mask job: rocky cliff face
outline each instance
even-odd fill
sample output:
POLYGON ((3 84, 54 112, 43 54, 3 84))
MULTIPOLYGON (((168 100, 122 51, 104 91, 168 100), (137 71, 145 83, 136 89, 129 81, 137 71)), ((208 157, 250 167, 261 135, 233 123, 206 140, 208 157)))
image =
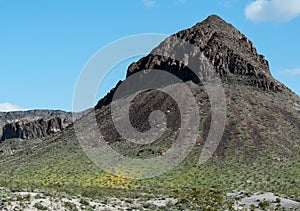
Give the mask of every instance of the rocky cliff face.
POLYGON ((36 138, 41 138, 51 134, 53 134, 61 131, 73 122, 69 118, 51 117, 47 117, 36 120, 22 120, 11 123, 6 124, 3 128, 3 132, 1 140, 4 141, 2 140, 13 138, 29 139, 36 138))
MULTIPOLYGON (((251 41, 243 34, 232 26, 216 15, 212 15, 202 22, 197 24, 193 27, 179 32, 171 36, 164 41, 147 56, 132 64, 128 69, 127 76, 129 76, 139 71, 150 69, 159 69, 166 70, 178 76, 185 81, 194 79, 187 75, 185 66, 179 61, 174 61, 169 58, 165 58, 157 55, 172 55, 173 51, 179 49, 178 42, 179 41, 174 41, 174 37, 183 41, 184 42, 188 42, 197 48, 201 51, 200 57, 203 56, 207 58, 214 66, 219 76, 226 80, 226 76, 230 77, 248 76, 243 78, 244 82, 250 85, 255 86, 264 90, 279 91, 284 87, 272 77, 270 73, 268 62, 263 55, 258 54, 256 49, 251 41)), ((184 56, 186 61, 193 60, 193 61, 197 60, 196 56, 200 56, 192 52, 190 52, 184 49, 180 49, 181 52, 184 56)))
MULTIPOLYGON (((133 63, 129 67, 127 71, 127 77, 141 71, 152 69, 160 69, 171 73, 177 76, 184 81, 192 81, 199 84, 194 74, 191 74, 186 65, 183 61, 178 61, 160 55, 171 55, 181 53, 184 57, 184 61, 195 61, 204 56, 215 68, 215 70, 222 80, 232 83, 239 81, 243 83, 257 88, 263 90, 277 92, 287 88, 271 76, 268 62, 263 55, 258 54, 256 49, 251 41, 243 34, 231 25, 216 15, 212 15, 205 20, 188 29, 179 32, 169 37, 165 40, 148 55, 133 63), (182 49, 178 41, 187 42, 196 47, 198 52, 193 52, 188 49, 182 49)), ((110 93, 97 104, 96 108, 100 108, 110 103, 115 89, 114 87, 110 93)), ((203 71, 199 69, 198 71, 203 71)))
MULTIPOLYGON (((18 121, 21 125, 21 122, 25 123, 26 122, 34 122, 41 119, 46 118, 55 118, 55 117, 59 118, 63 120, 67 119, 71 119, 71 113, 66 112, 58 110, 31 110, 27 111, 23 111, 5 112, 0 112, 0 137, 2 137, 2 134, 4 130, 4 126, 8 127, 8 125, 14 126, 12 125, 17 125, 18 121)), ((35 133, 34 130, 33 133, 35 133)))

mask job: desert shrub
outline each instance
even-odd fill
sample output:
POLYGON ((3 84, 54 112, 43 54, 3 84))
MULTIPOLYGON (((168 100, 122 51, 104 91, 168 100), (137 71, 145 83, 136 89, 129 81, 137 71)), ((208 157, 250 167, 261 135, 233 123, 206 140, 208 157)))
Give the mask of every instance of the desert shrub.
POLYGON ((86 206, 88 206, 90 204, 89 201, 83 198, 81 198, 80 201, 80 203, 86 206))
POLYGON ((73 202, 66 201, 65 203, 64 201, 64 206, 68 209, 73 211, 77 211, 78 210, 75 204, 71 203, 73 202))
POLYGON ((35 203, 33 207, 39 210, 48 210, 48 208, 40 203, 35 203))
POLYGON ((265 209, 266 211, 267 207, 268 209, 271 203, 268 201, 264 200, 259 203, 259 207, 263 209, 264 211, 265 209))

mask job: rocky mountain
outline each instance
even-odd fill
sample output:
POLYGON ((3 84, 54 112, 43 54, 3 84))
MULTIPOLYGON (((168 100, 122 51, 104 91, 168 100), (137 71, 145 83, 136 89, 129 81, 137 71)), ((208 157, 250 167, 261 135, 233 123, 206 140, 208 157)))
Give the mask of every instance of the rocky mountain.
MULTIPOLYGON (((270 90, 276 92, 287 88, 271 76, 268 62, 263 55, 259 55, 253 44, 245 35, 216 15, 211 15, 205 20, 188 29, 179 32, 166 39, 147 56, 142 58, 138 61, 131 64, 127 71, 127 77, 144 70, 153 69, 161 69, 169 72, 177 76, 184 81, 191 81, 198 83, 196 76, 190 72, 186 66, 180 61, 168 58, 165 58, 161 55, 173 55, 177 51, 184 54, 185 61, 194 61, 199 60, 199 55, 194 52, 187 52, 179 46, 178 41, 187 42, 199 49, 200 55, 208 59, 214 66, 218 75, 226 82, 241 80, 245 84, 257 87, 263 90, 270 90)), ((121 83, 120 80, 115 88, 102 99, 99 102, 95 108, 99 108, 110 103, 115 90, 121 83)))
POLYGON ((46 117, 39 119, 35 120, 31 120, 25 119, 17 121, 4 125, 1 140, 2 141, 13 138, 29 139, 38 138, 42 138, 52 134, 60 132, 65 128, 71 124, 72 124, 72 120, 68 117, 64 118, 58 117, 46 117))
MULTIPOLYGON (((150 81, 144 80, 154 68, 176 75, 191 92, 199 110, 200 118, 197 127, 197 140, 188 156, 175 168, 157 177, 143 180, 133 180, 112 175, 100 169, 86 155, 78 142, 78 131, 70 127, 34 145, 29 142, 16 143, 12 141, 0 144, 0 184, 10 184, 14 181, 19 184, 29 184, 47 187, 60 188, 82 194, 86 193, 103 195, 102 188, 107 194, 112 188, 115 192, 119 186, 122 194, 125 186, 130 194, 138 192, 157 193, 179 198, 180 204, 186 204, 184 208, 178 208, 178 210, 204 210, 221 204, 217 210, 227 210, 229 207, 222 207, 222 197, 217 194, 223 191, 227 193, 242 190, 245 195, 261 192, 270 192, 284 195, 299 201, 300 147, 300 97, 272 77, 267 59, 257 52, 252 42, 239 31, 216 15, 212 15, 205 20, 188 29, 176 33, 160 43, 150 54, 131 64, 128 68, 125 82, 120 81, 114 89, 95 106, 95 111, 82 116, 77 122, 79 130, 85 132, 86 139, 93 138, 88 148, 100 144, 92 120, 96 117, 99 130, 109 146, 105 150, 112 149, 125 157, 141 160, 164 155, 176 142, 181 126, 181 114, 193 118, 196 114, 191 110, 182 113, 176 101, 170 96, 158 90, 148 89, 140 93, 130 101, 129 109, 125 106, 121 106, 114 110, 112 100, 117 91, 128 80, 136 74, 140 73, 139 77, 129 83, 132 88, 161 81, 161 77, 150 81), (206 88, 193 71, 209 77, 212 70, 220 79, 224 90, 226 105, 226 118, 224 131, 219 144, 212 156, 205 164, 199 165, 199 156, 209 135, 211 123, 220 120, 212 118, 212 106, 206 88), (165 131, 158 139, 146 144, 142 144, 126 140, 117 130, 116 125, 128 116, 130 124, 138 131, 142 133, 149 131, 152 125, 162 127, 149 121, 158 117, 150 114, 159 109, 166 117, 165 131), (209 61, 213 68, 206 71, 199 61, 209 61), (182 47, 187 43, 195 48, 182 47), (113 111, 116 117, 113 122, 112 115, 113 111), (120 114, 130 114, 125 117, 120 114), (213 202, 207 199, 213 197, 213 202), (204 191, 207 195, 203 196, 204 191)), ((116 102, 123 102, 133 94, 129 91, 123 96, 116 98, 116 102)), ((163 86, 168 88, 177 81, 172 81, 163 86)), ((176 94, 181 94, 183 90, 178 90, 176 94)), ((266 206, 261 200, 261 206, 266 206)))
MULTIPOLYGON (((220 144, 216 153, 216 157, 223 157, 231 147, 231 153, 254 157, 263 150, 268 150, 268 145, 279 145, 284 148, 290 148, 289 142, 292 140, 294 147, 299 148, 300 118, 295 105, 299 105, 300 99, 285 86, 272 77, 268 62, 263 55, 259 55, 253 44, 245 35, 216 15, 212 15, 205 20, 188 29, 179 32, 169 37, 165 40, 148 55, 130 65, 127 71, 127 79, 136 73, 142 73, 137 81, 131 82, 131 87, 143 87, 145 83, 154 83, 154 81, 146 82, 141 79, 154 69, 164 70, 182 79, 191 89, 204 117, 200 125, 202 131, 198 141, 201 146, 208 135, 211 118, 210 102, 204 86, 197 76, 191 71, 190 67, 194 67, 201 75, 205 71, 198 62, 204 60, 213 65, 215 72, 221 80, 225 91, 227 107, 227 118, 225 130, 220 144), (289 135, 278 135, 277 127, 284 131, 290 131, 289 135), (182 60, 170 59, 170 55, 176 56, 182 60), (184 43, 188 43, 194 47, 186 47, 184 43), (245 140, 249 141, 246 145, 245 140)), ((178 118, 180 114, 175 103, 165 95, 154 90, 150 90, 139 95, 130 106, 130 111, 126 111, 119 108, 119 113, 129 112, 131 124, 140 131, 146 131, 150 129, 149 116, 153 110, 161 110, 167 117, 169 130, 176 131, 179 127, 178 118), (166 111, 174 111, 169 113, 166 111)), ((106 125, 101 129, 108 141, 113 143, 121 138, 115 128, 111 118, 110 104, 117 89, 122 85, 121 80, 114 89, 98 102, 95 109, 99 109, 98 122, 106 121, 106 125)), ((149 151, 155 154, 161 154, 160 150, 156 151, 151 148, 149 151)), ((175 138, 170 133, 164 141, 175 138)), ((290 153, 282 153, 289 157, 290 153)), ((282 152, 278 148, 273 150, 282 152)))
MULTIPOLYGON (((271 76, 268 62, 263 55, 258 54, 256 49, 251 41, 243 34, 232 26, 216 15, 212 15, 202 22, 189 29, 183 30, 175 34, 168 38, 152 51, 151 54, 132 64, 127 71, 127 77, 139 71, 147 69, 157 69, 162 68, 175 74, 186 81, 193 80, 187 73, 184 65, 180 65, 180 61, 171 61, 167 58, 163 58, 159 55, 169 54, 178 48, 178 44, 173 38, 178 38, 183 41, 188 42, 199 49, 199 50, 214 66, 219 76, 224 77, 239 75, 244 76, 244 83, 252 85, 267 90, 279 91, 283 86, 271 76)), ((196 60, 194 52, 185 52, 185 60, 196 60)))
MULTIPOLYGON (((294 163, 299 158, 300 140, 300 113, 298 107, 300 99, 296 94, 272 77, 268 62, 263 55, 259 54, 253 44, 245 35, 216 15, 212 15, 205 20, 188 29, 180 31, 164 40, 148 55, 135 62, 128 67, 126 81, 137 73, 141 73, 134 81, 130 81, 129 88, 143 87, 145 83, 155 83, 155 81, 142 80, 154 69, 159 69, 171 73, 181 79, 190 88, 199 107, 201 118, 199 125, 200 134, 198 138, 192 154, 187 160, 194 165, 197 161, 195 154, 199 155, 209 134, 212 120, 212 113, 210 99, 203 84, 189 67, 203 75, 205 70, 197 63, 202 60, 207 61, 213 66, 213 70, 220 79, 225 92, 227 115, 224 132, 220 142, 210 162, 223 163, 242 163, 246 165, 261 165, 260 162, 269 167, 279 161, 294 163), (188 42, 193 48, 183 47, 188 42), (181 58, 176 60, 174 57, 181 58)), ((143 158, 164 155, 176 139, 180 125, 180 112, 174 100, 164 93, 150 89, 141 93, 130 103, 129 112, 126 107, 118 107, 116 114, 118 121, 122 122, 121 113, 129 113, 130 122, 137 131, 146 132, 151 128, 149 120, 151 114, 155 109, 163 112, 167 119, 167 130, 160 139, 149 145, 142 145, 127 142, 119 133, 112 118, 111 102, 117 90, 125 82, 121 82, 96 104, 96 115, 100 129, 106 140, 113 148, 123 152, 127 156, 143 158)), ((129 92, 122 97, 126 98, 133 93, 129 92)), ((300 171, 297 166, 293 171, 300 171)), ((152 80, 160 81, 160 77, 152 80)))
POLYGON ((14 137, 15 138, 22 138, 26 139, 30 138, 43 137, 45 134, 54 132, 55 131, 59 131, 59 128, 63 129, 62 128, 70 124, 71 113, 66 112, 57 110, 31 110, 27 111, 0 112, 0 136, 2 140, 14 137), (62 124, 58 124, 59 121, 62 124))

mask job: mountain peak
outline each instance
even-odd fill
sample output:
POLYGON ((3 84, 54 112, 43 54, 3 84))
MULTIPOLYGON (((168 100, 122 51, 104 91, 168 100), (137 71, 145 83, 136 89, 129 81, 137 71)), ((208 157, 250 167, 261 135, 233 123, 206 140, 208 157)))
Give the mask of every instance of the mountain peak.
POLYGON ((233 25, 227 22, 219 16, 214 14, 209 16, 206 19, 200 22, 199 22, 193 27, 191 28, 196 28, 205 26, 209 28, 211 27, 213 29, 219 31, 225 30, 226 31, 233 31, 238 34, 241 34, 233 25))
POLYGON ((226 23, 221 17, 215 14, 213 14, 209 16, 203 21, 198 23, 206 22, 210 22, 214 23, 218 22, 222 23, 226 23))
MULTIPOLYGON (((232 25, 216 15, 211 15, 203 21, 198 23, 192 27, 178 32, 170 36, 153 49, 150 54, 131 64, 128 68, 126 78, 138 72, 153 69, 160 69, 171 73, 178 77, 184 81, 193 81, 194 83, 201 84, 198 78, 191 72, 187 66, 183 65, 186 62, 180 61, 175 61, 171 58, 167 58, 161 55, 171 55, 178 54, 180 56, 184 55, 184 60, 188 60, 194 62, 204 57, 214 66, 216 72, 225 83, 242 83, 262 90, 278 92, 287 88, 285 86, 273 78, 270 72, 268 62, 263 55, 258 54, 254 44, 243 34, 232 25), (180 41, 184 42, 188 42, 197 49, 197 52, 192 52, 188 49, 181 48, 180 41)), ((98 103, 96 107, 97 108, 107 105, 111 102, 116 88, 123 82, 119 82, 115 88, 102 99, 98 103)), ((200 68, 196 71, 201 71, 200 68)))
POLYGON ((173 63, 166 59, 155 55, 171 55, 175 53, 184 54, 188 55, 189 59, 200 59, 195 57, 195 52, 177 52, 178 45, 174 38, 190 43, 198 49, 200 53, 210 61, 214 66, 218 75, 224 79, 233 78, 239 81, 244 81, 244 83, 266 90, 278 91, 282 89, 284 86, 274 79, 271 75, 268 62, 263 55, 258 54, 254 44, 243 34, 232 25, 228 23, 218 16, 216 15, 211 15, 203 21, 190 28, 180 31, 166 39, 147 56, 138 61, 133 63, 128 69, 127 76, 139 71, 147 69, 157 69, 161 68, 178 75, 183 76, 182 80, 194 80, 188 77, 190 76, 184 77, 189 74, 185 74, 186 68, 177 65, 170 67, 167 65, 173 63))

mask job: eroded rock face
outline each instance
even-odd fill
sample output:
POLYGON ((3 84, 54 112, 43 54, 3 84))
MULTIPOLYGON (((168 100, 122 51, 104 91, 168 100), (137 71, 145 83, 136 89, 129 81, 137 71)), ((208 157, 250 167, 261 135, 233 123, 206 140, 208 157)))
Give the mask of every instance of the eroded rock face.
MULTIPOLYGON (((183 81, 192 81, 197 84, 202 85, 198 77, 191 71, 191 67, 203 75, 205 70, 202 65, 203 61, 207 62, 213 65, 215 73, 219 75, 223 81, 227 81, 227 83, 243 83, 267 91, 272 91, 276 92, 287 88, 272 77, 270 71, 268 62, 263 55, 258 54, 256 49, 251 41, 243 34, 231 25, 216 15, 212 15, 205 20, 188 29, 179 32, 167 38, 148 55, 133 63, 128 67, 126 79, 137 72, 143 72, 146 74, 153 69, 158 69, 169 72, 175 75, 183 81), (194 48, 188 48, 182 43, 188 43, 194 48), (176 55, 175 57, 179 59, 170 58, 170 55, 176 55)), ((104 98, 99 101, 96 107, 98 109, 109 104, 116 89, 121 83, 120 81, 115 88, 108 94, 104 98)), ((136 86, 141 85, 142 81, 136 81, 136 86)))
MULTIPOLYGON (((243 78, 244 82, 250 85, 266 90, 279 91, 284 87, 272 77, 270 73, 268 62, 263 55, 258 54, 256 49, 251 41, 242 33, 216 15, 212 15, 202 22, 198 23, 193 27, 179 32, 169 37, 165 40, 147 56, 130 65, 127 72, 127 77, 137 72, 150 69, 158 69, 165 70, 174 74, 185 81, 194 80, 193 75, 187 70, 187 66, 194 66, 190 63, 200 61, 203 56, 214 66, 217 74, 223 78, 230 77, 247 76, 243 78), (175 55, 176 53, 178 58, 182 57, 182 61, 178 61, 160 55, 175 55), (193 45, 195 49, 187 49, 181 46, 185 41, 193 45)), ((204 71, 197 67, 194 71, 204 71)))
POLYGON ((71 119, 71 113, 63 111, 57 110, 29 110, 27 111, 20 111, 4 112, 0 112, 0 137, 1 139, 2 135, 3 130, 2 129, 6 124, 15 122, 19 121, 24 120, 32 121, 40 119, 47 117, 58 117, 64 119, 68 118, 71 119))
POLYGON ((28 139, 37 138, 41 138, 51 134, 53 134, 61 131, 73 122, 69 118, 51 117, 46 117, 36 120, 22 120, 6 124, 3 128, 3 134, 1 139, 2 141, 6 139, 15 138, 28 139))

